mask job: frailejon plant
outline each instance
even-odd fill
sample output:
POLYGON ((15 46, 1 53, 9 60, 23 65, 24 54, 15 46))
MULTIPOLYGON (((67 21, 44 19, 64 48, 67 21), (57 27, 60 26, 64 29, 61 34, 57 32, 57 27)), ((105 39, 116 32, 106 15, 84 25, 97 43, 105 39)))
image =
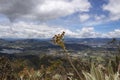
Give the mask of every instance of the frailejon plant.
POLYGON ((80 80, 83 80, 78 71, 74 65, 71 58, 70 57, 64 43, 63 37, 64 39, 65 32, 64 31, 60 34, 54 35, 54 37, 52 39, 53 43, 57 45, 58 45, 63 49, 67 59, 68 59, 69 62, 72 67, 78 76, 80 80))
POLYGON ((83 71, 83 75, 84 75, 86 80, 120 80, 120 76, 119 72, 115 73, 114 74, 113 70, 111 66, 111 63, 108 64, 108 68, 107 68, 105 73, 105 71, 101 71, 103 70, 99 67, 95 67, 95 66, 92 62, 91 64, 91 69, 90 73, 83 71))

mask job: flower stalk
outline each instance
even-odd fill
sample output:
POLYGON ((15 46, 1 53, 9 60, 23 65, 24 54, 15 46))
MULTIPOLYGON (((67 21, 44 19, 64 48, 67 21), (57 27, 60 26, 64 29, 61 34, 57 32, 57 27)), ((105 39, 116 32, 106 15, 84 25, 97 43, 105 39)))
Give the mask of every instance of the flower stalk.
POLYGON ((82 78, 79 73, 75 66, 74 65, 71 58, 70 57, 64 43, 63 38, 65 34, 64 30, 62 33, 63 34, 58 34, 53 37, 52 40, 54 44, 58 45, 63 49, 67 59, 68 59, 69 62, 73 69, 76 73, 80 79, 81 80, 82 80, 82 78))

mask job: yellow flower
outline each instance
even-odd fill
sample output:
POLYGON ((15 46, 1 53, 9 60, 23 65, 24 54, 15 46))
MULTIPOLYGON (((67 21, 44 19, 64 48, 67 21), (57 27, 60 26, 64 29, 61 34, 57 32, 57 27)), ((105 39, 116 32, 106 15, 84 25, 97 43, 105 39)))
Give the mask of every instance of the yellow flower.
POLYGON ((60 46, 61 47, 65 50, 66 50, 65 47, 64 43, 63 38, 65 34, 64 30, 62 33, 62 34, 53 35, 55 36, 52 38, 53 43, 60 46))

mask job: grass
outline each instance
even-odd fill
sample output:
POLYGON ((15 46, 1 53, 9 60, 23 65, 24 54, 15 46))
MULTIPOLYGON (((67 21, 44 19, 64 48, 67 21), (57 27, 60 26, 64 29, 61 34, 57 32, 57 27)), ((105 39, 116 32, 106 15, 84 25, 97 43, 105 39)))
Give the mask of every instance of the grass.
MULTIPOLYGON (((68 59, 61 57, 56 58, 51 56, 47 56, 46 54, 46 57, 42 57, 40 60, 40 61, 44 60, 42 64, 41 62, 39 68, 33 67, 35 66, 30 65, 31 63, 27 61, 21 59, 21 60, 16 58, 15 61, 15 63, 13 60, 9 59, 6 57, 0 57, 0 71, 3 73, 0 73, 0 80, 81 80, 74 70, 71 66, 71 65, 68 60, 68 59), (19 67, 18 65, 19 62, 19 67), (45 60, 45 64, 44 62, 45 60)), ((113 61, 107 60, 109 61, 105 60, 105 61, 110 63, 100 63, 96 62, 92 63, 87 61, 82 61, 81 59, 76 60, 72 60, 72 62, 78 71, 80 75, 83 80, 120 80, 120 65, 117 65, 116 69, 115 71, 114 63, 116 63, 115 59, 114 57, 113 61)), ((36 66, 38 66, 37 64, 36 66)), ((39 65, 39 62, 38 63, 39 65)))

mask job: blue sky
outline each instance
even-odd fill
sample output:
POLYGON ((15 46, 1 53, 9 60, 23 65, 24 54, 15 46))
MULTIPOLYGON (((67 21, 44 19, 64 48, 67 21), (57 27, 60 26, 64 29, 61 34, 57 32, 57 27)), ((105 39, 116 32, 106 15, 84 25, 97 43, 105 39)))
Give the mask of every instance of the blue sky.
POLYGON ((0 0, 0 38, 49 38, 53 36, 53 35, 61 32, 64 31, 66 32, 66 36, 70 37, 79 38, 86 38, 107 37, 111 38, 115 37, 116 38, 120 38, 120 9, 119 11, 120 5, 120 0, 35 0, 0 0))

